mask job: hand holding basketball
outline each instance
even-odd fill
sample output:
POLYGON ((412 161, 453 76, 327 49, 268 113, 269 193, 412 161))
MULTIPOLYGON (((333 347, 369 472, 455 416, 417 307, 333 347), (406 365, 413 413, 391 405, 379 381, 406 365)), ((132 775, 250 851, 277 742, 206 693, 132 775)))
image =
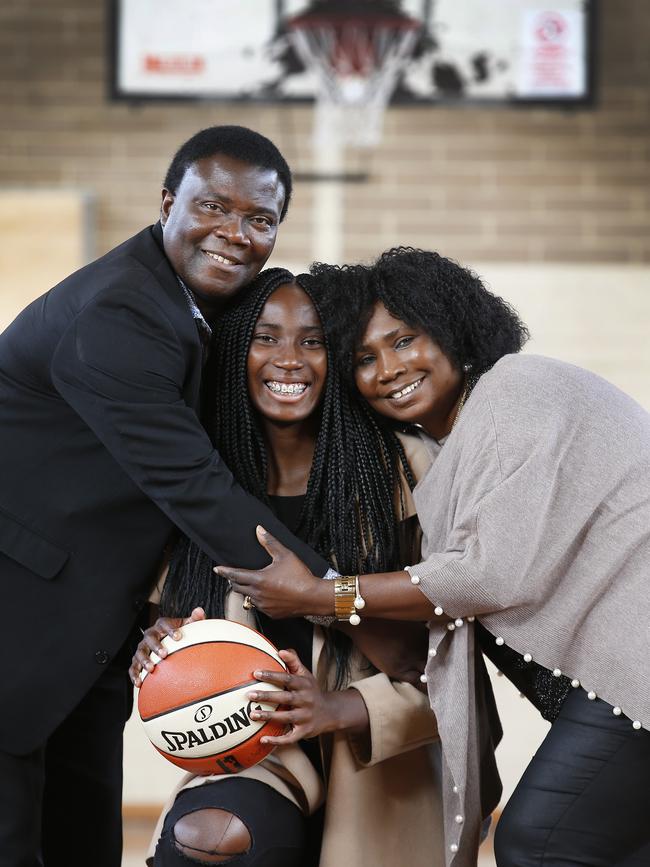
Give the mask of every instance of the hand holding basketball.
POLYGON ((252 702, 246 695, 255 684, 253 672, 263 667, 270 672, 285 672, 285 664, 274 645, 255 629, 233 621, 201 618, 184 626, 180 640, 174 641, 169 635, 162 641, 167 653, 164 661, 153 657, 154 671, 143 670, 137 705, 147 736, 159 753, 170 762, 195 774, 234 774, 261 761, 273 750, 273 744, 260 742, 264 735, 281 735, 284 731, 283 725, 253 717, 253 711, 273 709, 265 697, 279 688, 269 683, 261 683, 257 686, 258 698, 252 702))
POLYGON ((277 686, 279 691, 271 693, 259 693, 252 691, 246 695, 252 702, 263 697, 265 703, 284 706, 282 710, 253 710, 250 718, 292 726, 286 734, 275 736, 266 735, 260 739, 262 743, 276 746, 293 743, 338 729, 341 718, 339 705, 346 693, 323 691, 314 676, 301 662, 294 650, 280 650, 279 654, 287 667, 287 672, 256 670, 253 675, 259 680, 277 686))
POLYGON ((272 618, 279 619, 315 614, 331 614, 333 609, 333 591, 331 586, 323 586, 324 582, 314 576, 301 560, 262 527, 257 527, 257 539, 272 558, 272 563, 263 569, 255 571, 223 566, 214 567, 214 571, 228 580, 233 590, 244 596, 249 596, 254 606, 272 618))
POLYGON ((162 643, 162 638, 169 637, 177 641, 181 638, 180 628, 190 623, 205 619, 206 615, 202 608, 195 608, 189 618, 158 618, 155 624, 144 631, 142 639, 138 645, 129 670, 129 675, 134 686, 139 689, 142 684, 141 676, 143 671, 152 672, 154 668, 154 664, 151 659, 151 653, 155 653, 161 658, 166 658, 167 650, 162 643))

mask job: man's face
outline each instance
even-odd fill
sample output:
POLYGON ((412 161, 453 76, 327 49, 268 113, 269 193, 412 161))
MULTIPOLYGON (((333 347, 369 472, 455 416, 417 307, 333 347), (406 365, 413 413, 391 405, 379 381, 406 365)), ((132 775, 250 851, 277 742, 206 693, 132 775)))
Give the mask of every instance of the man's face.
POLYGON ((195 294, 199 306, 205 314, 217 312, 221 306, 259 273, 273 250, 286 191, 275 170, 259 168, 224 155, 218 154, 190 165, 175 193, 164 189, 162 195, 161 217, 165 252, 175 271, 195 294))

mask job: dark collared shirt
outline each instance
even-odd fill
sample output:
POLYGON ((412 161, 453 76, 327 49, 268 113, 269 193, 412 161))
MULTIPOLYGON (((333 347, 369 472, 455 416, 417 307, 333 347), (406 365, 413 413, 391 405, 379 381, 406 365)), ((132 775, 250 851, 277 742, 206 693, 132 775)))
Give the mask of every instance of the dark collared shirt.
POLYGON ((203 362, 206 362, 210 349, 210 345, 213 333, 211 327, 201 312, 196 302, 195 296, 178 275, 177 278, 187 301, 192 316, 195 321, 199 335, 203 348, 203 362))

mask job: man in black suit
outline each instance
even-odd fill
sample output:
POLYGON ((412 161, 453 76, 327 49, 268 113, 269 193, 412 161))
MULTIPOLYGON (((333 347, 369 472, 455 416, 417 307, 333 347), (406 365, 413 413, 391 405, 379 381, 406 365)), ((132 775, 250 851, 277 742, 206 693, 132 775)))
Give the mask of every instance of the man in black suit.
POLYGON ((327 564, 280 525, 267 508, 239 488, 213 448, 199 420, 201 371, 210 340, 210 324, 223 305, 255 277, 270 256, 292 192, 288 165, 269 139, 240 127, 214 127, 194 135, 175 155, 164 183, 160 221, 71 276, 27 307, 0 337, 0 582, 4 627, 3 709, 0 715, 0 867, 70 865, 119 866, 121 855, 121 792, 122 730, 131 708, 132 695, 126 672, 131 653, 129 636, 148 595, 163 548, 174 524, 197 542, 218 562, 261 568, 269 559, 255 539, 255 526, 261 524, 302 557, 316 574, 326 574, 327 564))

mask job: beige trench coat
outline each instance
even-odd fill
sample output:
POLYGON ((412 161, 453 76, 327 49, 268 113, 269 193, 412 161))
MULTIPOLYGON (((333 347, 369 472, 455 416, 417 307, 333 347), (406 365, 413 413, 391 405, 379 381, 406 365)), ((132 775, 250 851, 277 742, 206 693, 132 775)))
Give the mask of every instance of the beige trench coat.
MULTIPOLYGON (((409 684, 391 681, 384 673, 376 673, 358 652, 354 650, 351 661, 351 687, 360 691, 366 705, 370 723, 370 754, 362 755, 351 738, 344 733, 320 737, 326 780, 321 778, 298 745, 279 747, 262 763, 240 774, 266 783, 309 814, 325 803, 325 816, 320 867, 402 867, 442 867, 444 863, 440 782, 440 760, 436 721, 426 695, 409 684)), ((201 777, 187 774, 170 794, 155 829, 147 859, 150 865, 165 816, 181 789, 228 779, 214 776, 201 777)), ((312 653, 312 669, 325 689, 332 674, 322 628, 315 626, 312 653)), ((234 592, 229 594, 226 606, 227 618, 256 628, 252 614, 242 608, 242 597, 234 592)), ((408 437, 407 455, 417 477, 421 460, 429 461, 408 437)), ((407 512, 414 515, 414 507, 407 496, 407 512)))

